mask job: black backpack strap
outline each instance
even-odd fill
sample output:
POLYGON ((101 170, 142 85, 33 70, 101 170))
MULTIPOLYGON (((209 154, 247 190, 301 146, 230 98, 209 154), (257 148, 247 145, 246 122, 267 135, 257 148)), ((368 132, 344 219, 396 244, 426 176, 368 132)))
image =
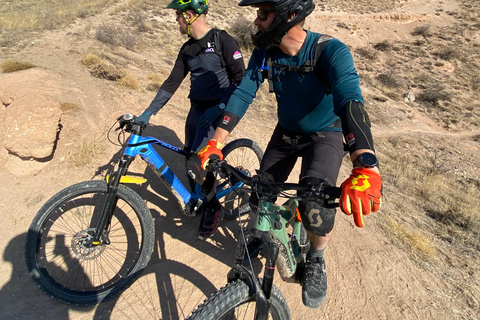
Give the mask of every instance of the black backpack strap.
POLYGON ((220 59, 222 68, 225 68, 226 64, 221 47, 221 44, 219 39, 219 35, 222 30, 216 29, 215 28, 214 38, 214 42, 215 50, 220 59))
POLYGON ((273 75, 271 53, 272 48, 267 48, 269 49, 264 49, 264 55, 261 68, 262 77, 262 81, 268 80, 269 84, 269 93, 273 93, 274 92, 273 87, 273 80, 272 82, 273 75))
POLYGON ((331 94, 331 89, 327 74, 322 69, 320 61, 322 52, 325 45, 334 38, 325 34, 323 34, 318 37, 313 53, 313 59, 305 61, 301 66, 290 66, 272 62, 271 58, 272 52, 271 53, 272 48, 265 50, 262 68, 262 72, 263 80, 268 79, 269 85, 269 91, 270 93, 274 92, 273 87, 273 67, 280 68, 276 81, 280 81, 279 77, 282 72, 299 72, 301 77, 308 72, 315 72, 319 82, 327 87, 327 94, 331 94))
POLYGON ((335 38, 325 34, 318 37, 317 42, 314 48, 314 60, 312 64, 313 65, 318 79, 321 83, 327 87, 327 94, 331 94, 331 87, 330 82, 327 74, 323 70, 321 66, 321 62, 320 61, 324 46, 331 40, 335 38))

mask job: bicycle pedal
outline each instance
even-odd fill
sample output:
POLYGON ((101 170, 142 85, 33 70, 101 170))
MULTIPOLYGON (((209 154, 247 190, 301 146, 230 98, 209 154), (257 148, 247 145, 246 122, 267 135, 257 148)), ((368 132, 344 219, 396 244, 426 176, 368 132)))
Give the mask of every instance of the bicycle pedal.
POLYGON ((197 200, 190 200, 185 207, 183 211, 184 214, 189 217, 195 217, 200 210, 201 207, 203 203, 203 201, 199 199, 195 199, 197 200))

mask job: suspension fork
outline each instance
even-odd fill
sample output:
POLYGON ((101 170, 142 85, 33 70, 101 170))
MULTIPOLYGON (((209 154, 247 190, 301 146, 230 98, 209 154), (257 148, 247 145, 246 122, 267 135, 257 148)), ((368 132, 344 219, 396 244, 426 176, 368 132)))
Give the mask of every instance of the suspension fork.
POLYGON ((105 201, 103 209, 100 213, 100 217, 97 224, 95 229, 96 231, 93 238, 92 243, 93 247, 104 243, 109 244, 110 242, 106 233, 110 225, 113 214, 114 209, 116 206, 118 199, 117 197, 118 187, 120 183, 120 178, 125 175, 131 162, 133 161, 135 157, 124 155, 120 161, 118 169, 115 174, 110 180, 107 184, 107 197, 105 201))
POLYGON ((257 309, 256 311, 257 315, 256 319, 260 320, 268 318, 269 311, 271 306, 271 295, 273 284, 273 280, 275 271, 276 263, 279 253, 279 247, 273 240, 269 233, 265 232, 266 233, 262 233, 262 240, 266 245, 267 249, 264 274, 262 287, 259 295, 257 291, 256 298, 256 305, 257 309))

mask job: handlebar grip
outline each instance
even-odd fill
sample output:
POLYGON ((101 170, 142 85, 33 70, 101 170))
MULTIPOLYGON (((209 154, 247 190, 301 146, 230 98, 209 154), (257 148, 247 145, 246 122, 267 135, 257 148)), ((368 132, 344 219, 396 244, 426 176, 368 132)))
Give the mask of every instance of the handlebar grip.
POLYGON ((252 177, 250 177, 246 175, 242 172, 234 167, 230 165, 225 161, 221 161, 220 164, 223 170, 227 171, 227 172, 232 174, 234 176, 239 180, 247 185, 251 185, 252 183, 252 177))
POLYGON ((336 199, 340 198, 342 192, 342 188, 340 187, 328 187, 327 191, 326 192, 329 196, 331 198, 336 199))

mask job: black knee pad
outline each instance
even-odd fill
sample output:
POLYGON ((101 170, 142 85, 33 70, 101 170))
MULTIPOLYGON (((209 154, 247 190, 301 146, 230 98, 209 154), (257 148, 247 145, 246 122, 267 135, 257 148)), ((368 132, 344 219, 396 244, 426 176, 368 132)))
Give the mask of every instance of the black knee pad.
POLYGON ((336 209, 332 208, 325 208, 321 206, 315 202, 303 202, 299 204, 299 209, 304 227, 307 230, 317 235, 324 236, 333 230, 334 222, 335 221, 336 209))
MULTIPOLYGON (((299 205, 299 210, 305 229, 317 235, 324 236, 333 230, 336 212, 336 208, 325 208, 320 204, 316 202, 308 201, 302 201, 299 205)), ((318 178, 308 177, 302 179, 301 184, 304 185, 316 185, 326 181, 318 178)))

